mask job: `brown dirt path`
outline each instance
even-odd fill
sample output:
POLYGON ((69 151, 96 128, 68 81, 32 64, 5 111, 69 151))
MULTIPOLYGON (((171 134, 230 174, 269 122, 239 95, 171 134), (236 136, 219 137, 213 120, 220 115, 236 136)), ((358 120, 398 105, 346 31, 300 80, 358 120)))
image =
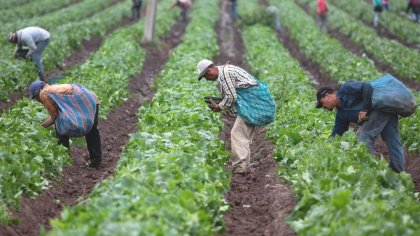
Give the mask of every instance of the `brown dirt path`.
MULTIPOLYGON (((80 48, 74 52, 67 58, 64 61, 64 67, 57 66, 57 68, 45 72, 47 78, 54 76, 62 75, 70 68, 86 61, 90 54, 96 51, 100 46, 104 38, 108 35, 112 33, 117 29, 124 26, 134 23, 139 19, 135 20, 129 18, 125 18, 119 23, 115 25, 106 32, 105 36, 96 36, 88 40, 83 41, 80 48)), ((5 110, 9 109, 19 100, 26 96, 26 91, 18 91, 9 93, 9 99, 6 101, 0 100, 0 114, 5 110)), ((107 6, 100 10, 101 11, 111 6, 116 4, 122 0, 114 0, 107 6)), ((95 14, 93 13, 86 18, 90 17, 95 14)))
POLYGON ((113 174, 123 148, 128 141, 130 133, 136 132, 138 120, 137 116, 135 115, 139 108, 144 102, 151 101, 154 93, 149 86, 150 85, 166 63, 172 50, 181 42, 180 37, 185 32, 186 23, 179 21, 172 26, 170 33, 163 37, 160 49, 146 45, 142 45, 146 51, 146 59, 140 74, 131 79, 129 86, 130 98, 111 112, 106 120, 100 120, 98 125, 100 132, 102 141, 103 161, 101 167, 98 169, 82 167, 85 162, 84 156, 88 156, 87 148, 78 147, 71 147, 71 154, 73 161, 72 165, 65 168, 59 180, 52 182, 52 187, 46 190, 34 199, 28 198, 23 198, 21 209, 12 211, 13 215, 20 218, 20 223, 16 225, 10 226, 0 225, 0 235, 39 235, 39 231, 41 227, 48 229, 50 228, 49 221, 51 218, 58 217, 64 206, 72 206, 79 203, 85 196, 91 192, 95 185, 113 174))
MULTIPOLYGON (((225 196, 230 205, 230 209, 224 216, 227 225, 225 235, 296 235, 285 221, 286 217, 290 214, 295 204, 295 198, 288 185, 283 182, 276 173, 277 165, 273 158, 273 151, 275 147, 272 143, 264 138, 265 132, 265 128, 259 128, 256 132, 251 148, 251 161, 253 164, 252 172, 245 175, 232 175, 230 190, 225 196)), ((229 11, 229 1, 221 1, 221 18, 216 26, 216 30, 218 33, 218 42, 221 53, 215 58, 215 64, 224 64, 228 62, 246 69, 252 71, 246 64, 243 58, 245 50, 240 31, 230 20, 229 11), (230 36, 222 35, 230 32, 230 36), (230 42, 223 41, 229 38, 230 42), (234 52, 230 54, 227 52, 234 52)), ((230 131, 234 122, 234 118, 222 116, 222 120, 225 125, 223 130, 220 135, 222 139, 226 141, 226 147, 230 150, 230 131)), ((231 172, 231 165, 227 164, 226 170, 231 172)))
MULTIPOLYGON (((290 227, 285 221, 292 211, 296 203, 295 197, 289 186, 277 176, 277 164, 273 158, 274 144, 264 138, 265 132, 265 128, 259 128, 256 132, 251 148, 251 155, 252 171, 244 176, 240 175, 233 175, 231 181, 231 189, 225 196, 231 206, 229 212, 225 214, 224 218, 227 224, 227 229, 225 235, 284 235, 296 235, 290 227)), ((234 119, 227 117, 223 117, 223 121, 225 126, 221 134, 222 139, 226 141, 228 149, 230 149, 230 131, 233 127, 234 119)), ((230 164, 226 170, 231 170, 230 164)))

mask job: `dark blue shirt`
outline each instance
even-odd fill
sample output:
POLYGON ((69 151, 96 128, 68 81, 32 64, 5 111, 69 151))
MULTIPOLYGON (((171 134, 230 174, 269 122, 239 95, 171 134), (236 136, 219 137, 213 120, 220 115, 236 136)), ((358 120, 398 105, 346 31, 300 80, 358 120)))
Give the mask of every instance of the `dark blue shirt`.
POLYGON ((340 107, 337 108, 335 123, 331 136, 340 135, 340 136, 349 129, 350 123, 358 123, 358 118, 359 112, 363 110, 364 111, 369 112, 371 108, 371 99, 373 90, 370 84, 371 83, 352 81, 350 81, 343 84, 339 89, 336 94, 340 101, 340 107))
POLYGON ((344 132, 348 131, 350 123, 357 123, 358 121, 358 116, 361 109, 355 110, 349 110, 337 109, 335 120, 335 124, 333 130, 331 134, 332 137, 336 135, 343 135, 344 132))

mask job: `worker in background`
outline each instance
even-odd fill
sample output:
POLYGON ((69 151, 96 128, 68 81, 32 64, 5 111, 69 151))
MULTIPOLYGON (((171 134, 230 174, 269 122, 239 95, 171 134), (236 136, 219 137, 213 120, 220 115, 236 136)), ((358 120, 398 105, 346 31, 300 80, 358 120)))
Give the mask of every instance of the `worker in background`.
POLYGON ((45 74, 42 65, 42 57, 43 53, 49 42, 50 37, 50 33, 44 29, 37 27, 29 27, 22 29, 15 32, 11 32, 8 37, 8 42, 12 43, 17 45, 13 54, 16 58, 22 51, 22 47, 26 45, 29 49, 26 55, 21 55, 26 58, 31 58, 34 62, 37 68, 38 72, 38 76, 41 81, 46 81, 45 74))
POLYGON ((326 1, 327 0, 317 0, 317 8, 318 22, 318 26, 322 31, 327 32, 327 17, 328 7, 326 1))
POLYGON ((379 25, 379 20, 381 13, 383 10, 383 5, 382 0, 372 0, 372 1, 374 8, 374 28, 377 29, 379 25))
POLYGON ((279 33, 281 33, 281 25, 280 21, 279 12, 278 8, 272 5, 270 5, 270 6, 266 8, 267 13, 273 16, 273 23, 275 30, 279 33))
POLYGON ((140 18, 141 14, 140 12, 142 4, 142 0, 132 0, 132 18, 135 19, 140 18))
POLYGON ((182 10, 181 14, 182 16, 182 20, 185 22, 187 22, 188 18, 189 9, 191 6, 191 0, 177 0, 171 4, 170 9, 171 9, 177 6, 178 7, 182 10))
POLYGON ((237 0, 230 0, 231 2, 231 16, 233 20, 234 22, 238 16, 237 9, 237 0))
POLYGON ((385 11, 389 11, 390 10, 389 5, 389 0, 382 0, 383 7, 385 11))
POLYGON ((409 0, 406 11, 407 14, 411 9, 413 13, 413 18, 412 18, 417 24, 420 20, 420 0, 409 0))

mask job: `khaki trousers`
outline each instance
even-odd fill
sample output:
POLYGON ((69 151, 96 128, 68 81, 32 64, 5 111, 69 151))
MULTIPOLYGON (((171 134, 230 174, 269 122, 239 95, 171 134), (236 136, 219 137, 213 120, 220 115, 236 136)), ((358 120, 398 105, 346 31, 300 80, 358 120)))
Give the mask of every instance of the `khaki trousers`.
POLYGON ((231 152, 232 156, 231 159, 233 167, 240 166, 241 168, 245 168, 249 167, 250 163, 250 145, 252 141, 255 131, 256 127, 257 126, 249 125, 242 119, 238 116, 235 121, 234 125, 231 131, 231 152))

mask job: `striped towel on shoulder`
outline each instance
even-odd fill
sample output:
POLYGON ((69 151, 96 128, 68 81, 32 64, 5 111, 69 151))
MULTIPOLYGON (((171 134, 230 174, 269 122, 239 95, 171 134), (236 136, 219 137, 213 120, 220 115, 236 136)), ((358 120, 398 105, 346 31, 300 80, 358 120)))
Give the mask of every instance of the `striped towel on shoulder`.
POLYGON ((89 132, 94 124, 94 120, 96 112, 96 95, 89 90, 82 86, 78 85, 72 84, 73 90, 71 94, 62 94, 50 93, 49 95, 57 104, 59 108, 58 117, 55 122, 57 130, 60 135, 73 136, 83 136, 89 132))

